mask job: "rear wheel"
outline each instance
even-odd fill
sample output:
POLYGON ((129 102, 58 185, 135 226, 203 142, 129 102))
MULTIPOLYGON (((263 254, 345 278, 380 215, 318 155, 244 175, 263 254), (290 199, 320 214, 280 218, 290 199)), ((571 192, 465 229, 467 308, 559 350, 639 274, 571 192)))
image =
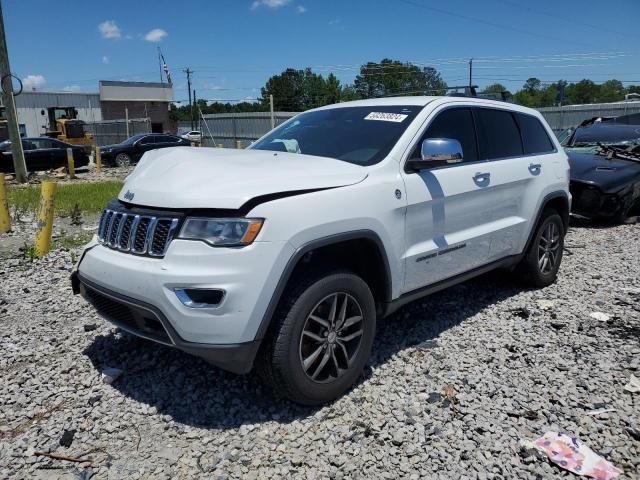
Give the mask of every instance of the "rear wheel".
POLYGON ((538 288, 550 285, 555 282, 562 259, 565 231, 563 222, 559 214, 554 209, 546 209, 543 213, 525 256, 517 270, 521 278, 525 283, 538 288))
POLYGON ((115 157, 115 162, 116 166, 120 167, 124 167, 132 165, 131 164, 131 158, 128 154, 124 153, 120 153, 115 157))
POLYGON ((317 405, 336 399, 354 384, 368 360, 375 333, 376 316, 374 299, 368 286, 360 277, 347 272, 309 276, 286 294, 274 319, 275 324, 263 347, 259 364, 259 372, 264 381, 278 393, 300 404, 317 405))

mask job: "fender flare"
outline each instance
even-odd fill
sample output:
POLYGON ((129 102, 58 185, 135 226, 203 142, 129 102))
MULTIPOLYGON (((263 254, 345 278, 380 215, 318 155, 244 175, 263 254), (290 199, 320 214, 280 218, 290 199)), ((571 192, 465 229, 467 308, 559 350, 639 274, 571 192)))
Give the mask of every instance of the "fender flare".
POLYGON ((564 191, 555 191, 546 195, 543 199, 536 215, 535 221, 528 235, 528 237, 523 254, 527 253, 529 249, 537 228, 541 219, 543 213, 550 201, 557 199, 561 199, 565 200, 567 208, 566 212, 558 212, 562 218, 563 223, 565 227, 565 236, 569 226, 569 218, 571 206, 568 194, 564 191))
POLYGON ((347 241, 363 239, 362 240, 373 241, 377 248, 384 266, 385 284, 385 291, 384 302, 390 302, 392 294, 392 280, 390 267, 388 257, 382 241, 377 233, 371 230, 365 229, 331 235, 310 241, 297 249, 288 261, 282 273, 263 316, 254 340, 262 340, 265 336, 271 323, 273 316, 296 266, 305 254, 316 249, 347 241))

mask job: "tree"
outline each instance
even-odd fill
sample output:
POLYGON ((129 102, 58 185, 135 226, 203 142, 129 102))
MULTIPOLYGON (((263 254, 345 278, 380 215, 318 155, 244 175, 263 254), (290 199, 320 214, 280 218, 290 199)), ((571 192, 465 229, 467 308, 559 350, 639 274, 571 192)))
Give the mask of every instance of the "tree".
POLYGON ((599 94, 599 86, 592 81, 587 79, 584 79, 576 83, 569 84, 566 89, 566 96, 569 104, 583 104, 594 103, 597 101, 599 94))
POLYGON ((361 66, 360 73, 356 77, 353 85, 354 89, 361 98, 373 98, 385 96, 406 94, 411 95, 444 95, 447 86, 435 68, 431 67, 421 68, 413 64, 384 58, 380 63, 369 62, 361 66))
POLYGON ((272 76, 261 90, 261 102, 263 106, 269 106, 269 96, 273 94, 275 110, 296 111, 302 111, 340 101, 342 88, 338 79, 331 73, 325 81, 323 76, 315 73, 310 69, 299 70, 288 68, 280 74, 272 76))
POLYGON ((612 79, 606 81, 599 86, 599 91, 597 101, 602 103, 619 101, 624 100, 625 93, 627 93, 625 88, 619 80, 612 79))

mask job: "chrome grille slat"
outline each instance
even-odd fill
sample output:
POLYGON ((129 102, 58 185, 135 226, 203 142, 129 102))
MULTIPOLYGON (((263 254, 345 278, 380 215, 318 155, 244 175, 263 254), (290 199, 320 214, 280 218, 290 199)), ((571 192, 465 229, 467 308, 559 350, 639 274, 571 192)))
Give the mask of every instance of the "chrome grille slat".
POLYGON ((98 240, 103 246, 126 253, 141 255, 146 255, 159 258, 164 256, 169 245, 175 235, 179 222, 179 218, 145 215, 110 209, 105 209, 102 214, 98 226, 98 240))

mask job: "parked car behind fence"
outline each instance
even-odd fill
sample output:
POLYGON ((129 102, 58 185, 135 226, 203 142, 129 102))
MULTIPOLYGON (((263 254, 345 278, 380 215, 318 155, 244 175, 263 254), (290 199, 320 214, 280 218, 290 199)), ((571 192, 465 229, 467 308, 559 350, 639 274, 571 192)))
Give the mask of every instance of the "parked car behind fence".
MULTIPOLYGON (((71 148, 73 152, 75 168, 87 166, 89 162, 88 156, 84 146, 78 145, 72 145, 59 140, 46 137, 28 137, 22 138, 22 142, 25 158, 25 162, 28 171, 39 171, 55 169, 63 166, 67 166, 67 149, 71 148)), ((10 139, 0 143, 0 150, 1 154, 0 165, 0 172, 10 173, 14 172, 13 158, 11 150, 11 144, 10 139)))

